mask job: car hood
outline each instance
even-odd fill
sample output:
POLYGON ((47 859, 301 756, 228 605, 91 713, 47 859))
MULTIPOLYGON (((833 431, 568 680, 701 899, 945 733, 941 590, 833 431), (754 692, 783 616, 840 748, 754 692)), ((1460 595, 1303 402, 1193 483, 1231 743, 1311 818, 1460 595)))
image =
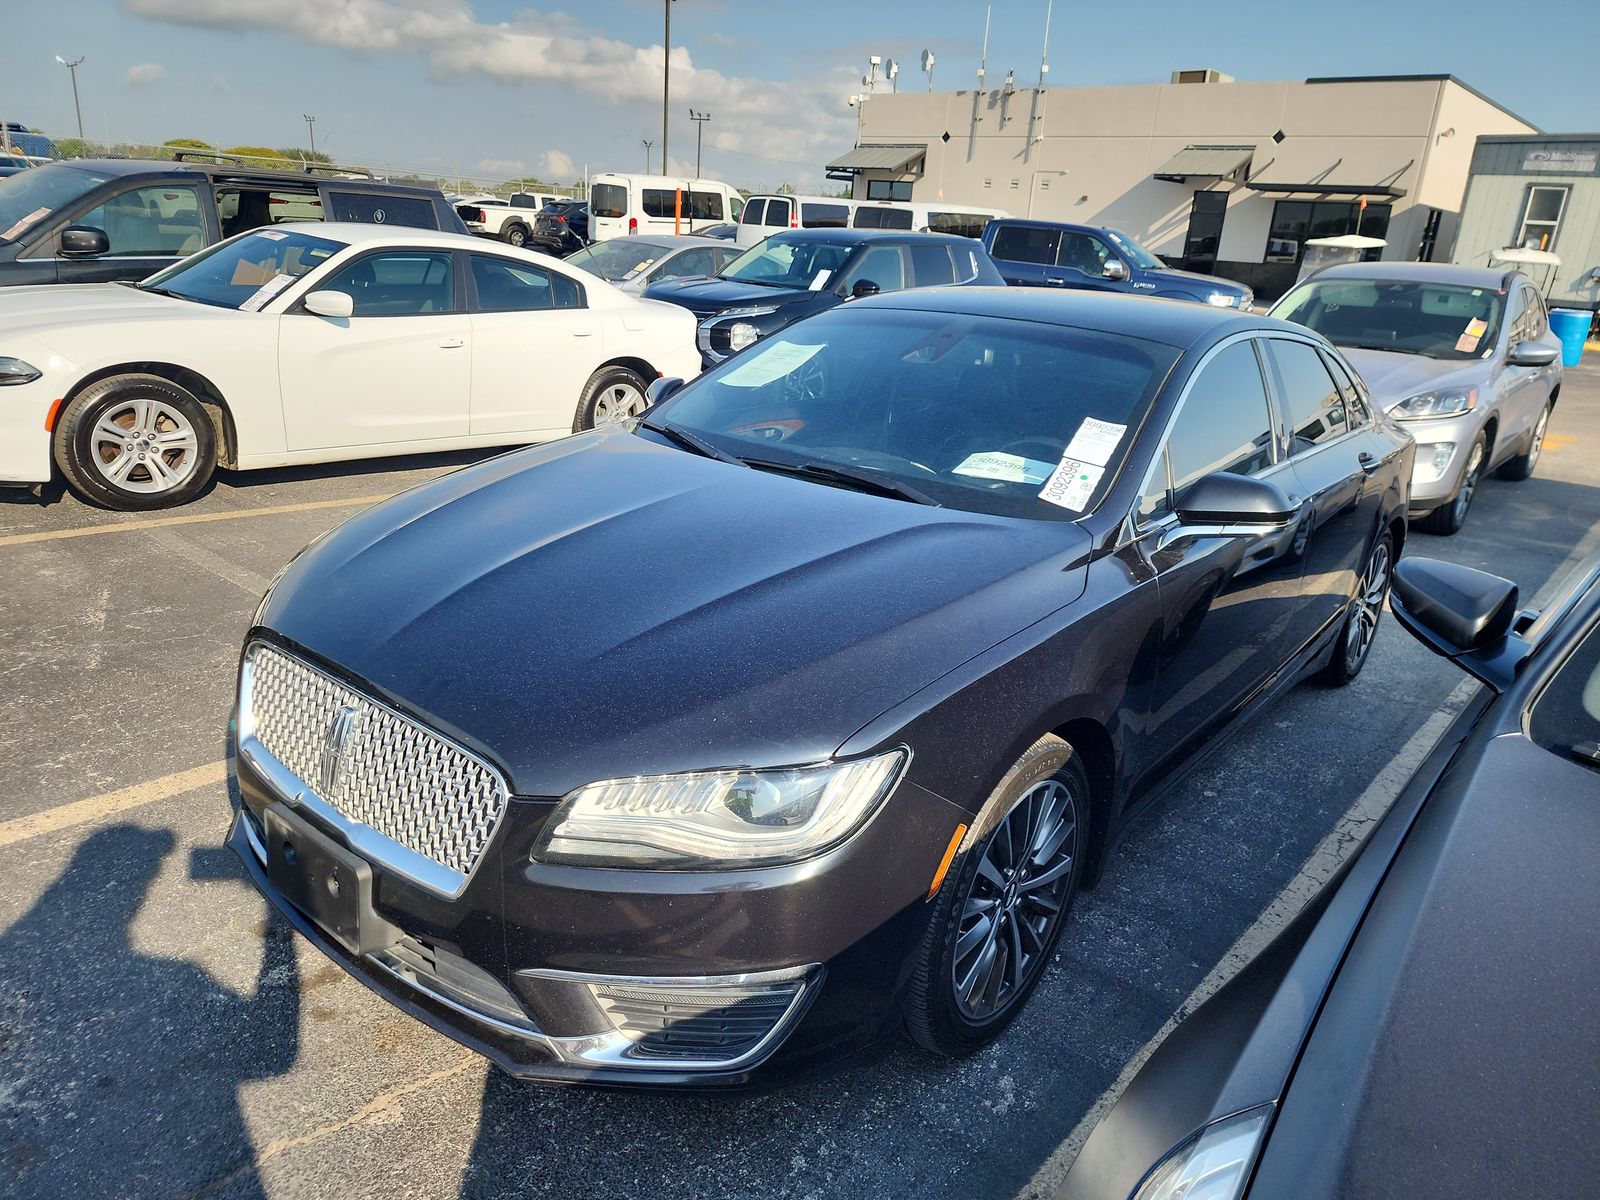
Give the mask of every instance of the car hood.
POLYGON ((54 346, 50 332, 138 320, 191 320, 236 315, 232 310, 163 296, 117 284, 89 284, 85 285, 48 285, 0 289, 0 337, 27 334, 54 346))
POLYGON ((1168 280, 1178 282, 1190 287, 1207 292, 1222 292, 1240 295, 1246 294, 1248 289, 1233 281, 1216 276, 1170 268, 1148 269, 1143 273, 1155 280, 1168 280))
POLYGON ((1074 523, 987 517, 864 494, 706 459, 616 428, 502 456, 405 493, 354 518, 302 554, 284 574, 261 609, 259 625, 498 761, 520 795, 557 796, 596 779, 732 765, 770 766, 824 760, 867 722, 968 659, 1078 598, 1084 586, 1089 536, 1074 523))
POLYGON ((1418 393, 1449 386, 1474 386, 1483 384, 1484 363, 1480 360, 1464 361, 1447 361, 1411 354, 1341 347, 1341 353, 1354 366, 1380 406, 1385 410, 1418 393))
POLYGON ((742 282, 717 276, 706 278, 678 279, 653 284, 643 292, 649 298, 673 302, 704 316, 738 307, 755 306, 782 306, 815 297, 816 293, 803 289, 778 288, 742 282))

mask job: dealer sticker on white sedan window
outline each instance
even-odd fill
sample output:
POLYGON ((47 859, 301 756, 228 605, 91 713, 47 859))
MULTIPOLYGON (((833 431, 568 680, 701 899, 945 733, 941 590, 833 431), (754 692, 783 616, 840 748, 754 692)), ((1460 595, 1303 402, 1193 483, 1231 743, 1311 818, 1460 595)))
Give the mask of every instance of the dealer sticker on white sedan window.
POLYGON ((1076 511, 1084 511, 1104 471, 1104 467, 1070 458, 1064 458, 1051 475, 1039 493, 1039 499, 1057 506, 1076 511))
POLYGON ((261 286, 241 303, 239 307, 240 311, 257 312, 295 281, 295 276, 280 273, 261 286))

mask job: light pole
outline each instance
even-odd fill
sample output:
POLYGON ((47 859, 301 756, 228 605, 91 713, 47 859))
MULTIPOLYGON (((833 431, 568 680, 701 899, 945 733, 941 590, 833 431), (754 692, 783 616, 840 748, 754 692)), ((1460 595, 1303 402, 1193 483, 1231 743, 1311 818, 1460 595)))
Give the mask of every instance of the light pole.
POLYGON ((78 90, 76 79, 76 68, 86 60, 82 56, 78 59, 70 62, 61 56, 57 54, 56 61, 69 69, 71 76, 79 142, 85 141, 78 90))
POLYGON ((701 154, 703 127, 711 118, 710 112, 698 113, 691 108, 691 120, 696 123, 697 131, 697 149, 695 178, 698 180, 701 176, 701 154))
POLYGON ((315 116, 310 114, 302 114, 308 126, 309 147, 312 157, 316 155, 315 137, 314 132, 315 116))
POLYGON ((663 173, 667 172, 668 154, 669 120, 670 64, 671 36, 670 29, 670 13, 672 0, 665 0, 664 5, 665 20, 664 37, 663 109, 662 143, 663 147, 663 173))
POLYGON ((646 150, 646 166, 645 175, 651 174, 650 166, 651 160, 651 149, 654 143, 649 140, 641 140, 646 150))

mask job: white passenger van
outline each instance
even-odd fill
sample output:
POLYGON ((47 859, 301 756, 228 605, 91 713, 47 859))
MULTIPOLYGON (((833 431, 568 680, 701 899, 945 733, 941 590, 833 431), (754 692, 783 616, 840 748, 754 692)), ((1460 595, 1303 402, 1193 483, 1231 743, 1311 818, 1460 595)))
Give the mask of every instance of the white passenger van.
POLYGON ((919 230, 980 238, 989 220, 1006 217, 1011 214, 997 208, 969 206, 939 202, 903 201, 854 201, 852 228, 919 230))
POLYGON ((606 172, 589 178, 590 239, 597 242, 620 236, 645 233, 687 234, 714 224, 738 220, 743 201, 734 188, 720 181, 665 176, 606 172))
POLYGON ((760 194, 747 197, 736 235, 736 244, 742 248, 753 246, 771 234, 787 229, 812 228, 848 228, 851 217, 860 202, 846 198, 784 194, 760 194))

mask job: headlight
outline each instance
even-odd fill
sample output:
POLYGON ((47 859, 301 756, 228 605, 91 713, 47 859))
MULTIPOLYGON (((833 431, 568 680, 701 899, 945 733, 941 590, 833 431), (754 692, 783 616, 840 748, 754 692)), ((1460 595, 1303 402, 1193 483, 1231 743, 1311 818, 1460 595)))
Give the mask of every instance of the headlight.
POLYGON ((1163 1159, 1134 1194, 1131 1200, 1236 1200, 1246 1184, 1272 1111, 1270 1105, 1225 1118, 1206 1127, 1163 1159))
POLYGON ((40 378, 42 373, 39 369, 22 360, 8 357, 0 357, 0 386, 18 385, 32 382, 40 378))
POLYGON ((1443 477, 1450 464, 1456 448, 1456 443, 1449 442, 1419 444, 1416 449, 1413 471, 1414 478, 1417 482, 1434 483, 1443 477))
POLYGON ((1467 388, 1425 392, 1405 399, 1390 410, 1390 415, 1401 420, 1416 420, 1442 418, 1460 415, 1473 409, 1477 400, 1477 388, 1467 388))
POLYGON ((729 770, 613 780, 587 785, 568 795, 548 820, 531 853, 535 860, 569 865, 703 870, 773 865, 812 857, 844 841, 873 815, 898 778, 909 756, 901 749, 870 758, 774 771, 729 770))
POLYGON ((745 348, 759 340, 760 332, 752 323, 740 321, 735 323, 730 327, 728 344, 730 351, 736 352, 745 348))
POLYGON ((1213 292, 1206 295, 1206 303, 1213 306, 1224 307, 1234 307, 1240 299, 1235 293, 1213 292))

